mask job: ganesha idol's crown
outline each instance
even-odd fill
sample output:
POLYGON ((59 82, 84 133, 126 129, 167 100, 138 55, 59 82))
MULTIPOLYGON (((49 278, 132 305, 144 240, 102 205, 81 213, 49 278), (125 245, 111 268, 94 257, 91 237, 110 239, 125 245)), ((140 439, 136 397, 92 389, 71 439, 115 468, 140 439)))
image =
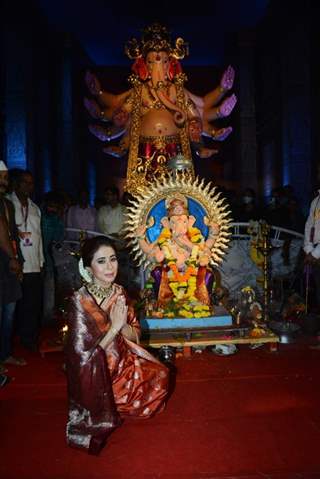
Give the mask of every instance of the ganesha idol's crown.
POLYGON ((125 54, 131 59, 135 59, 141 57, 146 57, 147 53, 151 51, 166 51, 171 56, 179 60, 183 59, 189 52, 187 42, 186 44, 182 38, 177 38, 174 47, 171 44, 171 39, 168 30, 163 26, 157 23, 155 23, 143 30, 142 38, 140 42, 135 38, 128 41, 125 47, 125 54))
POLYGON ((166 199, 166 204, 168 217, 185 215, 189 215, 187 200, 182 194, 177 193, 173 196, 171 196, 166 199))

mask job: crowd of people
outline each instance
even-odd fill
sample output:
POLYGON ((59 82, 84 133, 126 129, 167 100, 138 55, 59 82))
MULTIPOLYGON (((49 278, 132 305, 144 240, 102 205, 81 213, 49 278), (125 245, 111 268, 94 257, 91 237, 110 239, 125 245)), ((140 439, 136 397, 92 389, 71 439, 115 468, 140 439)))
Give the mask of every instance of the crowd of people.
MULTIPOLYGON (((11 243, 15 245, 16 253, 21 270, 21 281, 15 282, 16 277, 10 273, 8 277, 12 283, 8 289, 10 293, 6 299, 2 314, 6 319, 2 323, 2 329, 6 329, 5 323, 12 325, 14 315, 22 346, 36 351, 40 327, 50 325, 53 317, 55 298, 55 271, 52 250, 53 242, 60 242, 65 238, 79 240, 79 230, 99 232, 114 239, 121 239, 126 206, 128 199, 125 193, 121 202, 118 188, 109 185, 105 190, 103 197, 96 198, 95 206, 90 206, 88 190, 81 189, 75 202, 65 192, 57 190, 46 193, 38 206, 32 199, 34 187, 34 179, 31 171, 15 169, 7 171, 6 167, 2 161, 1 212, 7 219, 10 226, 11 243)), ((268 202, 264 204, 258 199, 253 189, 247 188, 239 196, 233 191, 220 188, 231 208, 233 220, 237 222, 264 219, 270 224, 300 232, 304 231, 305 220, 294 192, 290 186, 274 189, 268 202)), ((14 357, 10 348, 1 348, 1 363, 19 362, 24 365, 24 361, 14 357)), ((2 338, 11 336, 12 326, 8 327, 10 331, 0 335, 2 338)))
POLYGON ((246 188, 239 194, 232 190, 226 190, 221 188, 222 194, 226 197, 231 209, 232 217, 235 222, 248 222, 252 220, 258 221, 265 220, 268 224, 298 232, 303 233, 306 219, 300 207, 298 198, 294 190, 290 184, 285 186, 274 188, 268 198, 259 198, 256 194, 255 190, 251 188, 246 188))

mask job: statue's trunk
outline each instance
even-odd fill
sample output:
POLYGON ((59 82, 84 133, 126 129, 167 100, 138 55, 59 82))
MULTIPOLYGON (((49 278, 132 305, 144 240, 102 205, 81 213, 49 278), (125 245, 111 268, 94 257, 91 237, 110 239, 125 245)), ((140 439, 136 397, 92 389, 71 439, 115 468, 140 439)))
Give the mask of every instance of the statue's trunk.
POLYGON ((165 92, 165 87, 159 89, 159 82, 166 82, 167 80, 166 75, 164 69, 161 65, 156 64, 152 70, 151 79, 152 77, 152 83, 155 93, 160 101, 170 110, 174 112, 174 121, 178 127, 182 127, 185 123, 186 119, 186 115, 184 111, 172 102, 165 92))

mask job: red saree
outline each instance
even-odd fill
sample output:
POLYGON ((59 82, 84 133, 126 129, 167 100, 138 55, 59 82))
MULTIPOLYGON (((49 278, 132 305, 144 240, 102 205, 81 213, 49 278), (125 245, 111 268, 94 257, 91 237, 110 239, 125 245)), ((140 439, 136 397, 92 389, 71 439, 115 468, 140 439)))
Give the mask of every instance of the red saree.
MULTIPOLYGON (((98 453, 103 446, 108 436, 121 422, 120 415, 127 415, 145 418, 150 417, 163 409, 168 389, 168 370, 148 352, 137 344, 133 343, 119 333, 104 351, 99 345, 100 340, 108 330, 111 324, 108 314, 112 305, 119 294, 125 294, 122 286, 114 285, 114 291, 105 307, 106 312, 101 309, 85 287, 80 288, 73 296, 69 313, 69 329, 66 347, 66 360, 68 384, 69 408, 69 419, 67 425, 67 440, 70 445, 87 449, 89 453, 98 453)), ((128 323, 136 334, 138 340, 140 334, 140 326, 132 309, 129 305, 128 312, 128 323)))

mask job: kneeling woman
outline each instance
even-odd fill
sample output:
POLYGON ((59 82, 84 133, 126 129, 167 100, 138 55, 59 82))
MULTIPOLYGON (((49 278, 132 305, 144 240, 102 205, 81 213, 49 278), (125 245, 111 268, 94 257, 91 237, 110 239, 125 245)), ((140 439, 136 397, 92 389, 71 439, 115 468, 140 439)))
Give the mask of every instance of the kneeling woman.
POLYGON ((168 388, 169 373, 168 369, 143 348, 139 346, 140 328, 132 307, 128 304, 124 288, 114 283, 118 270, 118 264, 115 250, 103 235, 86 240, 82 250, 82 258, 79 265, 81 274, 87 282, 72 296, 68 318, 68 337, 66 345, 66 363, 69 403, 69 419, 67 425, 67 440, 70 446, 86 448, 90 454, 97 454, 101 450, 108 436, 121 422, 121 417, 126 415, 147 418, 163 410, 168 388))

